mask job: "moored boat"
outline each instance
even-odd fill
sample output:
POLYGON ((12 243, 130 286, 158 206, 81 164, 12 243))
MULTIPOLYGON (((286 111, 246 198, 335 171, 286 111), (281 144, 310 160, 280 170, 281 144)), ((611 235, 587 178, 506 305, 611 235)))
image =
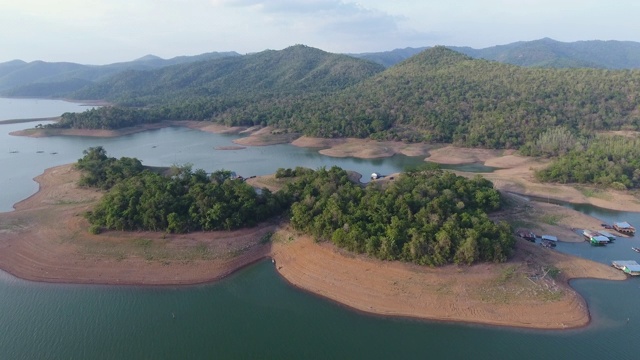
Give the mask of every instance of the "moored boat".
POLYGON ((640 263, 639 265, 636 261, 622 260, 612 261, 612 266, 618 269, 623 271, 623 272, 632 276, 636 276, 640 275, 640 263))
POLYGON ((603 236, 607 237, 610 241, 614 241, 616 240, 616 236, 606 231, 598 231, 597 233, 602 236, 603 236))
POLYGON ((632 247, 632 250, 636 252, 640 253, 640 248, 636 247, 632 247))
POLYGON ((590 245, 598 246, 602 246, 607 244, 610 240, 608 237, 599 234, 598 232, 589 230, 583 230, 583 235, 587 241, 588 241, 592 244, 590 245))
POLYGON ((636 229, 631 225, 627 222, 626 221, 624 222, 617 222, 613 224, 613 228, 618 232, 624 234, 633 236, 635 233, 636 229))

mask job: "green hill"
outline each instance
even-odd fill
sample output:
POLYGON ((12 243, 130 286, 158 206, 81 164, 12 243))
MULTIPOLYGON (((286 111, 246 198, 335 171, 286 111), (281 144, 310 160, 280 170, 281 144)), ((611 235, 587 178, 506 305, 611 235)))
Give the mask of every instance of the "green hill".
POLYGON ((371 136, 378 138, 451 142, 464 145, 497 148, 517 147, 534 139, 546 128, 562 124, 577 132, 604 129, 640 129, 639 107, 640 103, 640 71, 622 70, 524 68, 490 61, 474 59, 443 47, 436 47, 427 50, 357 85, 319 100, 307 100, 301 110, 286 121, 278 121, 278 125, 293 128, 311 135, 326 137, 345 136, 371 136))
MULTIPOLYGON (((446 46, 452 50, 463 53, 474 58, 486 59, 516 65, 530 67, 575 68, 635 69, 640 68, 640 43, 629 41, 604 41, 596 40, 572 42, 562 42, 547 38, 531 41, 524 41, 478 49, 467 47, 446 46)), ((418 53, 426 48, 409 48, 391 50, 390 51, 356 54, 349 55, 369 60, 390 67, 418 53)))
POLYGON ((269 50, 255 54, 173 66, 153 71, 128 71, 75 93, 73 97, 81 99, 104 99, 124 104, 133 102, 137 105, 157 104, 180 100, 199 98, 219 98, 244 100, 248 98, 259 98, 306 93, 314 93, 330 91, 346 87, 383 70, 382 66, 367 61, 355 59, 344 55, 333 54, 302 45, 296 45, 280 51, 269 50))
POLYGON ((132 61, 103 65, 88 65, 66 62, 49 62, 39 61, 27 62, 16 60, 0 64, 0 92, 5 96, 30 96, 45 97, 66 96, 69 92, 78 90, 78 87, 69 87, 70 83, 80 84, 82 82, 87 83, 103 80, 115 74, 128 70, 151 70, 177 64, 186 63, 239 55, 234 52, 213 52, 194 56, 181 56, 170 59, 164 59, 151 55, 132 61))
POLYGON ((151 72, 138 72, 115 78, 102 85, 91 97, 113 99, 128 98, 137 105, 163 104, 141 110, 104 108, 84 115, 66 115, 58 126, 93 127, 117 127, 169 119, 211 120, 229 125, 270 125, 320 137, 367 137, 390 140, 444 142, 476 147, 517 148, 536 139, 545 129, 562 125, 576 133, 610 129, 640 129, 640 71, 624 70, 527 68, 472 58, 443 47, 430 48, 384 71, 375 64, 302 46, 296 46, 280 51, 269 51, 249 56, 167 68, 151 72))

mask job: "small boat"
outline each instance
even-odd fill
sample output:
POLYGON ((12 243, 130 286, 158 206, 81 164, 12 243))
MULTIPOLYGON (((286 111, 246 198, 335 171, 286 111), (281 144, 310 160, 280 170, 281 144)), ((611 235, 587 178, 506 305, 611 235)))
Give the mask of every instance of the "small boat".
POLYGON ((556 247, 556 243, 552 241, 548 240, 542 240, 540 244, 543 247, 548 248, 552 248, 556 247))
POLYGON ((640 253, 640 248, 636 247, 632 247, 632 250, 636 252, 640 253))

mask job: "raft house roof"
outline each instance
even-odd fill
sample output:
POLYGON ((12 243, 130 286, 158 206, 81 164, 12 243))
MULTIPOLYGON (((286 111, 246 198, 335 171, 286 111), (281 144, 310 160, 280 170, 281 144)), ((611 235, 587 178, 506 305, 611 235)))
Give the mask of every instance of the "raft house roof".
POLYGON ((633 226, 629 224, 629 223, 625 221, 626 222, 617 222, 613 224, 619 228, 624 229, 628 229, 633 228, 633 226))
POLYGON ((616 236, 606 231, 598 231, 599 234, 608 238, 616 238, 616 236))
POLYGON ((640 263, 639 265, 636 261, 630 260, 618 260, 612 262, 613 266, 620 269, 626 269, 631 272, 640 272, 640 263))

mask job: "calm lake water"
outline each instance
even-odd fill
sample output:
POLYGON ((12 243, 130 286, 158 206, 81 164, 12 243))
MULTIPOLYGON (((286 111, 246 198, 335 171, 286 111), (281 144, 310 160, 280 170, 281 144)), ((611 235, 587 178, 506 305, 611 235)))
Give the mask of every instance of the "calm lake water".
MULTIPOLYGON (((562 331, 538 331, 384 318, 359 313, 291 287, 276 272, 270 262, 264 261, 244 269, 222 281, 207 285, 180 287, 127 287, 47 284, 23 281, 0 271, 0 359, 123 359, 156 358, 341 359, 369 358, 379 359, 636 359, 640 350, 637 340, 640 331, 640 278, 617 282, 578 280, 572 284, 588 301, 594 322, 585 329, 562 331)), ((147 165, 194 164, 195 168, 234 170, 243 176, 273 173, 278 167, 307 166, 313 168, 336 165, 365 174, 372 172, 390 173, 418 163, 420 159, 397 157, 381 160, 338 159, 321 156, 316 151, 285 145, 226 151, 213 150, 217 146, 230 145, 234 136, 209 134, 182 128, 169 128, 113 139, 66 137, 34 139, 8 136, 9 132, 31 126, 27 124, 0 125, 0 143, 8 149, 0 152, 0 211, 10 211, 12 204, 36 192, 38 186, 30 180, 48 167, 77 160, 88 146, 103 145, 111 156, 137 156, 147 165)), ((638 245, 638 239, 618 239, 614 245, 596 249, 585 244, 559 244, 561 250, 607 263, 612 252, 638 245)), ((636 213, 593 214, 608 223, 619 216, 635 224, 640 224, 636 213)), ((42 100, 23 100, 27 107, 41 106, 42 100)), ((622 259, 633 259, 638 254, 624 250, 622 259)), ((44 117, 59 115, 41 108, 44 117)), ((7 108, 0 101, 0 120, 7 108)))

